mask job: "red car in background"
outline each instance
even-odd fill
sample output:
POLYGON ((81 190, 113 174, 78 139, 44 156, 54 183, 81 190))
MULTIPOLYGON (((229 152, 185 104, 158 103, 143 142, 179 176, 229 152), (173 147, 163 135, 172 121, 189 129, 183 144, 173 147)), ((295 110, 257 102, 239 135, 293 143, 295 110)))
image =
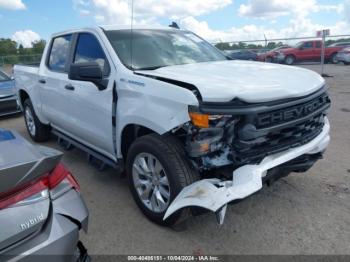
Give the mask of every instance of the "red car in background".
MULTIPOLYGON (((313 40, 309 41, 304 41, 300 42, 293 47, 285 49, 279 50, 277 55, 277 59, 283 62, 288 65, 292 65, 296 62, 313 61, 320 61, 321 59, 322 45, 322 41, 318 40, 313 40)), ((337 53, 344 48, 338 46, 330 47, 325 47, 325 60, 334 63, 338 63, 337 57, 337 53)))
POLYGON ((284 46, 277 47, 267 52, 259 54, 257 58, 257 61, 270 62, 268 63, 277 62, 281 62, 277 60, 278 51, 279 51, 283 49, 290 48, 290 46, 286 45, 282 45, 284 46))

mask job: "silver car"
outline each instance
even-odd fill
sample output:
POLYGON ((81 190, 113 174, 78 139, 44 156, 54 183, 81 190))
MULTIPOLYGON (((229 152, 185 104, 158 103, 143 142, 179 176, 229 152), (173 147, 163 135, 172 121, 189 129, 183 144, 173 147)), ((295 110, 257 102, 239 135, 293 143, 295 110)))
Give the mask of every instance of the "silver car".
POLYGON ((79 191, 79 185, 71 174, 60 162, 62 154, 58 151, 45 147, 32 145, 16 132, 0 129, 0 261, 6 260, 15 261, 19 260, 32 261, 42 260, 47 255, 54 255, 54 261, 84 261, 89 260, 86 250, 79 240, 79 229, 87 230, 88 224, 88 211, 79 191))
POLYGON ((17 97, 15 89, 15 83, 13 79, 11 78, 6 74, 0 70, 0 116, 8 115, 20 112, 20 108, 18 103, 17 101, 17 97))
POLYGON ((350 47, 346 47, 348 48, 345 48, 338 52, 337 56, 337 60, 340 62, 342 62, 347 65, 350 65, 350 47))

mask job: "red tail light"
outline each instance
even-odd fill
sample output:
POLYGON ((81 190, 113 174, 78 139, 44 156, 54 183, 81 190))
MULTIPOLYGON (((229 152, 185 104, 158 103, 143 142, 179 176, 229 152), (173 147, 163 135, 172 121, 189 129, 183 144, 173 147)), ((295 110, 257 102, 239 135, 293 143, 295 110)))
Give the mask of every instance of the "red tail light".
POLYGON ((79 191, 80 190, 80 186, 72 175, 65 167, 62 163, 59 163, 56 167, 51 173, 48 177, 48 187, 51 189, 55 188, 58 184, 59 184, 65 179, 67 179, 72 186, 74 188, 79 191))
POLYGON ((61 183, 65 178, 73 188, 79 191, 80 190, 80 186, 70 172, 65 168, 63 164, 59 163, 56 167, 51 173, 44 176, 36 180, 24 185, 22 185, 14 189, 4 193, 0 193, 0 210, 15 204, 24 200, 41 192, 46 189, 51 190, 61 183))
POLYGON ((38 180, 40 181, 33 182, 15 189, 8 192, 2 193, 0 195, 0 210, 12 205, 13 205, 38 193, 48 188, 45 182, 46 181, 38 180))

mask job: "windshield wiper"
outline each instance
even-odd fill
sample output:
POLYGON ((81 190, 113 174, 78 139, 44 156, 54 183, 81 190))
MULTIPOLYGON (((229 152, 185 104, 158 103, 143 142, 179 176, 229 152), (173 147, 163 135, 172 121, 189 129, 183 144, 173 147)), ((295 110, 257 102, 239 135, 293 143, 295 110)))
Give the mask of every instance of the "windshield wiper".
POLYGON ((167 67, 167 65, 162 65, 164 66, 157 66, 147 67, 136 69, 137 70, 143 71, 146 70, 155 70, 160 68, 167 67))

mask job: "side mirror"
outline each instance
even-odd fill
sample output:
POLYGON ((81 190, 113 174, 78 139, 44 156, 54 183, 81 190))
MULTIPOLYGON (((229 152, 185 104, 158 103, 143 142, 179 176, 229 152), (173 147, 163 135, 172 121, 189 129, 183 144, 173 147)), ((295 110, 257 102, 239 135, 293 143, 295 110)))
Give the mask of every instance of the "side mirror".
POLYGON ((106 89, 107 85, 106 80, 103 79, 103 74, 102 69, 98 63, 94 62, 82 62, 84 63, 79 63, 71 64, 70 67, 68 77, 71 80, 83 81, 90 82, 94 83, 98 88, 100 90, 106 89))
POLYGON ((303 50, 305 48, 302 46, 298 48, 300 49, 298 50, 303 50))

